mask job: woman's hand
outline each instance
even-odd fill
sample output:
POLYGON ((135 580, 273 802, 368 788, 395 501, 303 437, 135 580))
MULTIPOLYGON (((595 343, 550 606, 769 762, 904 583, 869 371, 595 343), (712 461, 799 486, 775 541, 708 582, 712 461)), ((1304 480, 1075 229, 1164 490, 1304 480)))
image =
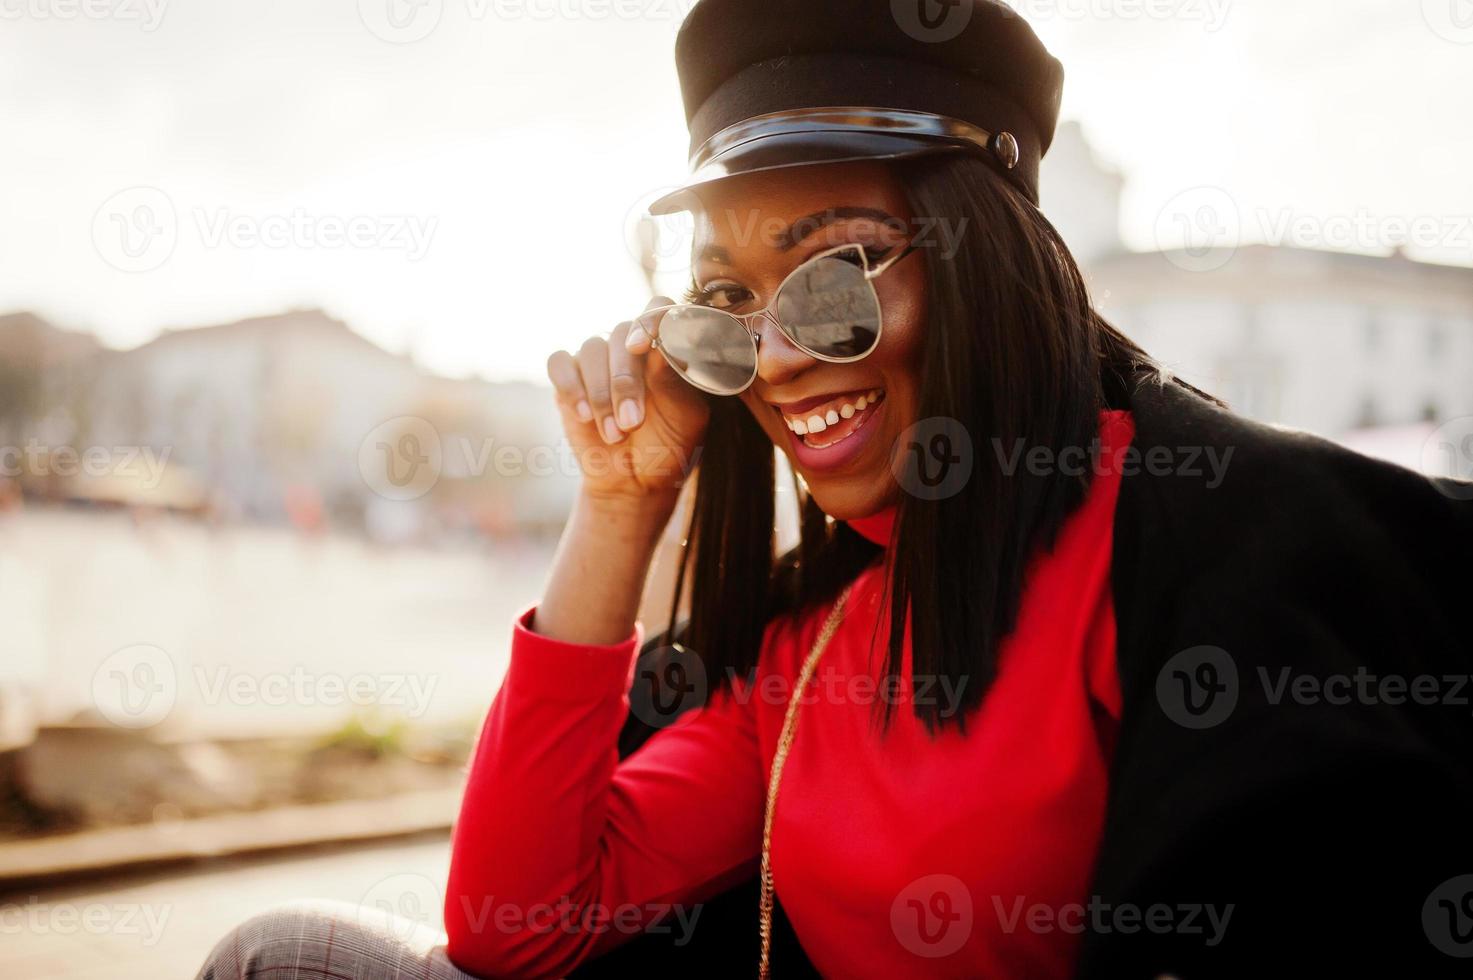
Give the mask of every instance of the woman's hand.
MULTIPOLYGON (((696 450, 705 431, 710 412, 703 394, 682 380, 659 353, 651 349, 649 334, 629 321, 617 325, 608 339, 590 336, 575 354, 560 350, 550 356, 546 369, 555 389, 565 432, 581 464, 584 494, 594 500, 609 500, 617 506, 672 507, 678 488, 693 468, 696 450)), ((670 305, 675 301, 659 295, 651 300, 646 309, 670 305)))
MULTIPOLYGON (((590 337, 575 354, 560 350, 549 358, 548 369, 567 436, 579 458, 584 480, 552 564, 551 574, 531 625, 535 631, 569 643, 610 644, 625 639, 632 630, 654 549, 672 513, 681 483, 690 473, 710 415, 704 395, 681 379, 658 352, 652 350, 648 334, 627 322, 617 326, 608 339, 590 337)), ((668 298, 656 296, 645 309, 672 304, 668 298)))

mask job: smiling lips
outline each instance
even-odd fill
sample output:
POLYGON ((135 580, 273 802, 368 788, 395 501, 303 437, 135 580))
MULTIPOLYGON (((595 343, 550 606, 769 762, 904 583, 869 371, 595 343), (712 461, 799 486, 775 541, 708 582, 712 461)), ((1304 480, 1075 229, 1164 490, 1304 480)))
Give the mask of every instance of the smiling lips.
POLYGON ((805 444, 814 449, 826 448, 846 439, 861 427, 867 420, 870 409, 884 398, 884 390, 878 388, 863 392, 849 392, 818 401, 809 400, 788 406, 775 406, 789 429, 802 439, 805 444), (800 410, 796 412, 792 410, 795 405, 800 410))

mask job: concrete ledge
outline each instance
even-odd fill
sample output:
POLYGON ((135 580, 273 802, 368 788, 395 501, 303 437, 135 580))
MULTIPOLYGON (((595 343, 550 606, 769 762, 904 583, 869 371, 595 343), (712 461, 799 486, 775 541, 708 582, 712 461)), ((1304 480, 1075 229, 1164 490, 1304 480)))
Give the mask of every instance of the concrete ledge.
POLYGON ((355 842, 398 837, 448 829, 458 810, 461 791, 457 788, 403 794, 386 798, 283 807, 266 810, 223 814, 202 818, 93 830, 0 844, 0 890, 37 882, 81 877, 135 867, 342 842, 355 842))

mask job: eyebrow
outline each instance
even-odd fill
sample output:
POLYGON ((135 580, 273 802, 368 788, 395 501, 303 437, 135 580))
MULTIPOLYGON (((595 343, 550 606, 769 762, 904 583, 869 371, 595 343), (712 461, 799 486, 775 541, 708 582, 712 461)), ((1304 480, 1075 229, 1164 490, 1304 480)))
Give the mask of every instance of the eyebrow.
POLYGON ((827 208, 797 219, 779 234, 777 246, 780 251, 788 251, 812 234, 833 223, 853 218, 869 218, 882 224, 903 227, 898 218, 878 208, 845 206, 827 208))
MULTIPOLYGON (((901 230, 905 226, 898 218, 881 209, 856 206, 842 206, 823 209, 796 219, 776 236, 775 247, 782 252, 789 251, 805 239, 828 225, 855 218, 866 218, 901 230)), ((714 244, 704 247, 699 254, 698 259, 722 265, 731 265, 730 255, 725 248, 714 244)))

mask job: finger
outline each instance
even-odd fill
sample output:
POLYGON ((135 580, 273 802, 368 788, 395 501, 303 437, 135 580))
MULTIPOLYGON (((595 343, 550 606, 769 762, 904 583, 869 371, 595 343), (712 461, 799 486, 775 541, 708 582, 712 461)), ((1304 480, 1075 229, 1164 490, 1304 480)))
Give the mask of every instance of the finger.
MULTIPOLYGON (((663 313, 647 316, 641 315, 636 318, 626 337, 625 344, 631 354, 647 354, 652 348, 652 332, 658 333, 658 325, 663 313)), ((676 305, 675 300, 663 295, 656 295, 646 304, 645 311, 658 308, 676 305)))
POLYGON ((649 318, 641 317, 632 323, 625 336, 625 348, 631 355, 645 355, 652 349, 651 337, 644 327, 651 323, 649 318))
POLYGON ((623 431, 628 432, 638 428, 644 417, 644 357, 632 355, 626 346, 625 340, 632 326, 628 321, 616 326, 609 339, 608 347, 610 382, 616 422, 623 431))
POLYGON ((592 412, 596 428, 606 443, 615 444, 625 437, 615 421, 609 372, 608 342, 598 337, 590 337, 579 349, 576 359, 584 390, 592 412))
POLYGON ((559 350, 550 355, 547 362, 547 374, 554 387, 559 401, 575 413, 579 420, 586 423, 593 421, 593 414, 585 394, 580 373, 573 355, 565 350, 559 350))

